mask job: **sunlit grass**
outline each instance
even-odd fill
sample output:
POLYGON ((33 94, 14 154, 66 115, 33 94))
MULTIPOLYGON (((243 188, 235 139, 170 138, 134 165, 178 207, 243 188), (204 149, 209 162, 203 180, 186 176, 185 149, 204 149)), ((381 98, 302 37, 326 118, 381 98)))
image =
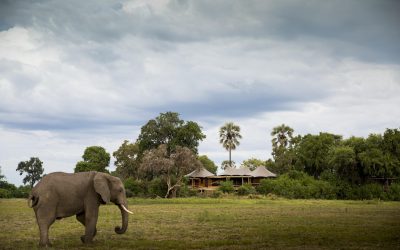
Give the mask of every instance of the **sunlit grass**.
MULTIPOLYGON (((114 227, 121 224, 120 210, 114 205, 101 206, 97 227, 98 231, 94 244, 87 246, 80 243, 80 237, 84 232, 83 226, 72 217, 57 221, 50 229, 50 239, 55 249, 208 249, 252 249, 275 248, 330 249, 398 249, 400 245, 400 202, 362 201, 291 200, 281 199, 273 200, 264 198, 260 199, 226 198, 221 199, 203 198, 186 198, 184 199, 129 199, 129 205, 134 214, 129 218, 130 224, 127 232, 122 235, 115 234, 114 227)), ((0 200, 0 249, 37 249, 39 234, 33 210, 28 207, 25 200, 17 199, 0 200)))

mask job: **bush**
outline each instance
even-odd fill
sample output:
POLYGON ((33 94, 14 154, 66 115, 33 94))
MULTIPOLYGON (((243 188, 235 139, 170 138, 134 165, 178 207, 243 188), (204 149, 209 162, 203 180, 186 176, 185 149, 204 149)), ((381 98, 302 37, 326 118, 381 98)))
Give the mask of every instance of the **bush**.
POLYGON ((219 198, 222 194, 222 192, 218 190, 216 190, 212 192, 211 195, 212 198, 219 198))
POLYGON ((387 198, 387 196, 385 192, 384 191, 383 186, 375 183, 371 183, 373 184, 368 184, 360 186, 356 189, 357 197, 360 199, 381 199, 386 200, 387 198))
POLYGON ((241 186, 238 189, 238 195, 246 195, 255 194, 256 192, 255 188, 250 184, 245 184, 241 186))
POLYGON ((12 194, 9 190, 2 188, 0 188, 0 198, 12 198, 12 194))
POLYGON ((387 192, 388 199, 396 201, 400 201, 400 183, 394 183, 392 184, 391 184, 387 192))
POLYGON ((140 196, 142 197, 146 195, 147 191, 146 185, 145 181, 139 180, 135 180, 134 178, 130 177, 124 181, 124 184, 126 192, 127 197, 140 196))
POLYGON ((234 191, 234 189, 233 182, 231 181, 223 181, 225 182, 220 182, 219 190, 223 192, 224 193, 230 193, 234 191))
POLYGON ((184 184, 178 189, 177 196, 178 197, 189 197, 196 196, 197 194, 197 190, 190 189, 188 186, 189 185, 184 184))
POLYGON ((157 196, 161 197, 165 197, 165 196, 167 192, 167 185, 165 181, 160 178, 155 178, 149 182, 148 185, 148 195, 152 197, 157 197, 157 196))
POLYGON ((326 181, 316 180, 312 177, 300 171, 292 170, 286 174, 282 175, 276 179, 266 179, 261 181, 259 186, 257 187, 257 191, 262 194, 267 194, 271 193, 288 198, 303 199, 315 198, 316 199, 332 199, 336 198, 336 191, 333 185, 326 181))

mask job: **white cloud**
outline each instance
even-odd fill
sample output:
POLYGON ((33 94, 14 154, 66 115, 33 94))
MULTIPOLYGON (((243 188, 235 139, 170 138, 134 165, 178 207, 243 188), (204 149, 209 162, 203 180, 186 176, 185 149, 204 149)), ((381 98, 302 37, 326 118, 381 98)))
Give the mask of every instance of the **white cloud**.
POLYGON ((218 128, 228 121, 233 121, 242 127, 243 142, 232 155, 237 164, 250 157, 267 159, 271 154, 270 132, 274 126, 284 123, 294 128, 296 132, 302 134, 326 131, 338 134, 364 136, 398 126, 400 114, 394 107, 400 106, 400 64, 394 53, 399 51, 400 32, 394 29, 397 17, 389 10, 386 19, 381 18, 385 6, 349 2, 349 6, 357 7, 357 12, 340 11, 345 7, 334 2, 328 6, 318 2, 304 7, 302 0, 292 3, 251 1, 247 2, 216 1, 150 1, 142 0, 119 3, 79 2, 15 3, 0 9, 6 28, 0 31, 0 163, 7 177, 17 183, 21 182, 14 171, 18 162, 39 155, 48 171, 71 171, 87 146, 100 145, 113 153, 124 139, 135 140, 143 123, 168 110, 180 112, 182 119, 196 121, 203 126, 207 138, 200 146, 200 153, 208 155, 219 164, 229 155, 218 143, 218 128))

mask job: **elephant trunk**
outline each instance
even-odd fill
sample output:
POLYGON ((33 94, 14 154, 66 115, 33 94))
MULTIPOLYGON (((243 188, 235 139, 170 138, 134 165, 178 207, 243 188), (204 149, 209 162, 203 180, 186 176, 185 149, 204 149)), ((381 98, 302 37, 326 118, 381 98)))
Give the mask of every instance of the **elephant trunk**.
MULTIPOLYGON (((120 204, 118 205, 121 212, 122 222, 122 227, 117 226, 116 228, 115 226, 115 232, 118 234, 122 234, 126 232, 128 225, 128 212, 123 208, 127 208, 127 204, 120 204)), ((129 209, 128 211, 130 212, 129 209)))

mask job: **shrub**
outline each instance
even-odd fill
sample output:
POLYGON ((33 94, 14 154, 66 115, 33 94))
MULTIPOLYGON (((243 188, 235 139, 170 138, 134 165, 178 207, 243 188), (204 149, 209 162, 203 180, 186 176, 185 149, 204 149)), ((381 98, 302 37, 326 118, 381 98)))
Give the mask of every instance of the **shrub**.
POLYGON ((223 181, 225 182, 220 182, 219 190, 223 192, 224 193, 230 193, 234 191, 234 189, 233 182, 231 181, 223 181))
POLYGON ((1 188, 0 189, 0 198, 10 198, 12 197, 12 193, 8 190, 1 188))
POLYGON ((313 198, 318 199, 332 199, 336 198, 336 191, 333 185, 326 181, 316 180, 312 177, 302 172, 293 170, 283 175, 276 179, 266 179, 261 181, 259 186, 257 187, 257 191, 262 194, 267 194, 271 193, 288 198, 305 199, 313 198))
POLYGON ((219 198, 222 194, 222 192, 218 190, 215 190, 215 191, 211 193, 211 197, 214 198, 219 198))
POLYGON ((166 195, 167 191, 167 185, 165 181, 160 178, 155 178, 149 182, 148 185, 148 193, 151 197, 155 197, 160 196, 158 197, 163 197, 166 195))
POLYGON ((394 183, 392 184, 391 184, 387 192, 388 199, 396 201, 400 201, 400 183, 394 183))
POLYGON ((140 196, 145 196, 147 190, 146 189, 146 184, 144 181, 140 180, 135 180, 134 178, 130 177, 124 181, 124 184, 126 192, 127 197, 140 196))
POLYGON ((198 191, 189 188, 188 185, 184 184, 178 189, 177 196, 178 197, 189 197, 196 196, 197 192, 198 191))
POLYGON ((247 195, 256 193, 256 191, 254 187, 250 184, 245 184, 241 186, 238 189, 238 195, 247 195))

